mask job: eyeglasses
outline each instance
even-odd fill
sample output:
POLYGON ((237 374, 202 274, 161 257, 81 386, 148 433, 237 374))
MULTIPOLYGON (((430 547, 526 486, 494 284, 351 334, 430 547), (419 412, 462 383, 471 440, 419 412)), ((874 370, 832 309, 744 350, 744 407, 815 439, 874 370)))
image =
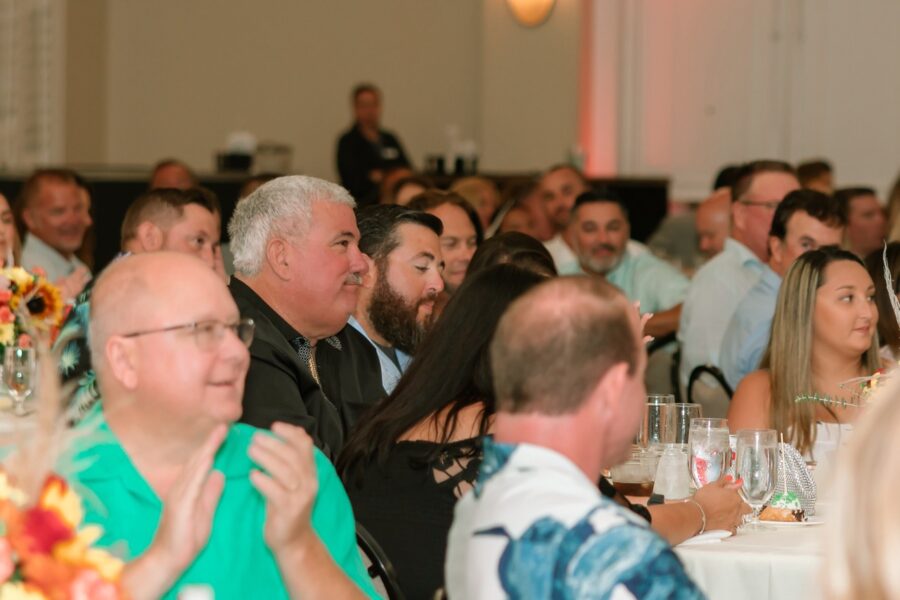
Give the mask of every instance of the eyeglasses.
POLYGON ((780 204, 780 201, 760 201, 744 200, 740 200, 739 203, 749 206, 756 206, 763 207, 770 210, 776 210, 780 204))
POLYGON ((186 330, 192 335, 199 349, 203 351, 214 350, 221 342, 227 329, 237 336, 245 346, 249 347, 252 341, 256 323, 250 318, 245 318, 233 323, 223 323, 215 320, 196 322, 143 331, 134 332, 122 335, 122 337, 133 338, 151 334, 175 331, 186 330))

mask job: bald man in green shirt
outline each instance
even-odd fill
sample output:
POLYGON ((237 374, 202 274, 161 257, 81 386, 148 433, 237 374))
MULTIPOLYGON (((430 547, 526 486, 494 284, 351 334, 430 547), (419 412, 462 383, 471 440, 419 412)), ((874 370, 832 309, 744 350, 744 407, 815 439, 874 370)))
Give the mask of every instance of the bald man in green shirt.
POLYGON ((122 580, 134 598, 175 598, 191 586, 210 586, 217 598, 377 598, 356 546, 354 518, 345 492, 332 467, 302 429, 278 422, 269 433, 239 423, 243 385, 249 363, 247 346, 252 338, 253 321, 242 320, 224 283, 197 258, 161 252, 126 257, 107 268, 93 292, 90 331, 93 362, 103 400, 101 409, 83 423, 64 473, 84 496, 86 521, 105 529, 98 545, 111 548, 129 561, 122 580))

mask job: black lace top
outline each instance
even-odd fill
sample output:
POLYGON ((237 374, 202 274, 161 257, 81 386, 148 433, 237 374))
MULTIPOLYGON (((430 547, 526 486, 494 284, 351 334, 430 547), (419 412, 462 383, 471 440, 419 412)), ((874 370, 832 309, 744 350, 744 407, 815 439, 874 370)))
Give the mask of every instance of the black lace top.
POLYGON ((346 486, 356 518, 374 537, 390 559, 396 571, 399 583, 407 598, 432 598, 435 591, 443 586, 443 567, 448 534, 452 519, 454 506, 458 498, 474 485, 481 460, 481 444, 479 439, 468 439, 449 444, 436 458, 431 457, 440 445, 425 441, 404 441, 396 443, 384 466, 370 465, 357 481, 347 481, 346 486))
MULTIPOLYGON (((347 480, 345 484, 356 518, 373 536, 385 552, 395 568, 399 585, 408 599, 432 598, 436 589, 443 587, 443 569, 448 535, 456 501, 475 484, 482 455, 481 438, 473 438, 451 443, 435 457, 439 444, 426 441, 403 441, 395 444, 384 466, 370 465, 357 480, 347 480)), ((651 516, 645 507, 632 504, 604 479, 599 484, 600 492, 639 514, 649 521, 651 516)))

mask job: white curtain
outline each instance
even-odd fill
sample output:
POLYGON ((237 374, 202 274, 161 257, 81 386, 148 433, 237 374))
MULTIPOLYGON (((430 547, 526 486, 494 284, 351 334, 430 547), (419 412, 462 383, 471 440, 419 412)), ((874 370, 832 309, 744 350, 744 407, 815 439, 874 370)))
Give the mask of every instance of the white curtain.
POLYGON ((41 165, 58 162, 62 159, 64 114, 65 36, 65 0, 0 0, 0 170, 25 170, 41 165))

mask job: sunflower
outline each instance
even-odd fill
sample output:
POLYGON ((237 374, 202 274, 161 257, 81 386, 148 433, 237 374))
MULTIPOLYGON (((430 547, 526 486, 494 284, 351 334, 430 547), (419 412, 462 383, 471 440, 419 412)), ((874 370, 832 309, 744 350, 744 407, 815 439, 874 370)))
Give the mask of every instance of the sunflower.
POLYGON ((51 284, 42 278, 37 278, 34 288, 27 295, 26 307, 34 325, 40 328, 56 327, 60 324, 63 312, 63 303, 61 295, 57 287, 51 284))

